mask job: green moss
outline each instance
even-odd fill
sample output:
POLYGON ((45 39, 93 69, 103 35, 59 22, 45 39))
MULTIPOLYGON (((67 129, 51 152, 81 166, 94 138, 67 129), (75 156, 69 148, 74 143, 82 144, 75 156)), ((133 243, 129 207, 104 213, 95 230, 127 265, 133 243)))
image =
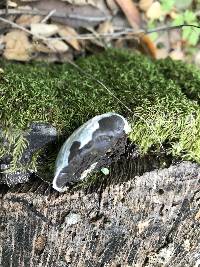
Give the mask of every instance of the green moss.
MULTIPOLYGON (((149 149, 159 150, 164 145, 168 148, 168 152, 175 156, 181 156, 185 159, 200 161, 200 110, 198 106, 200 77, 198 70, 194 67, 169 60, 153 61, 141 55, 119 50, 109 50, 104 53, 79 60, 77 63, 82 69, 103 82, 116 96, 132 110, 133 114, 120 104, 99 84, 80 73, 75 68, 68 64, 18 64, 2 62, 5 74, 0 81, 0 104, 1 108, 0 119, 0 128, 9 129, 25 130, 32 121, 41 121, 51 123, 62 133, 69 135, 79 126, 93 116, 110 111, 115 111, 127 117, 132 125, 132 130, 130 137, 139 147, 142 153, 147 153, 149 149)), ((3 146, 0 150, 0 155, 5 153, 3 146)))
POLYGON ((173 61, 172 59, 168 58, 168 59, 155 61, 155 63, 160 72, 168 79, 170 79, 174 81, 188 97, 189 98, 195 100, 199 103, 200 99, 200 73, 199 68, 198 68, 193 65, 184 63, 185 62, 179 61, 173 61))

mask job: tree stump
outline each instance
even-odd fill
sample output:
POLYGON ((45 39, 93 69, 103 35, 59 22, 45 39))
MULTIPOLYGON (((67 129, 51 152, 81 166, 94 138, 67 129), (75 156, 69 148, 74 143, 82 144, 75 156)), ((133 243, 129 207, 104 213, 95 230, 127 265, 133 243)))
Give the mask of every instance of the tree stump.
MULTIPOLYGON (((200 165, 186 161, 172 165, 168 168, 150 171, 122 182, 111 184, 105 187, 99 187, 89 192, 80 189, 61 194, 51 190, 49 186, 41 181, 34 181, 12 189, 2 188, 1 192, 0 227, 1 231, 0 248, 0 266, 4 267, 11 266, 49 267, 80 266, 96 267, 107 266, 111 267, 134 266, 140 267, 155 266, 187 266, 196 267, 200 266, 200 245, 199 240, 200 206, 200 165)), ((123 174, 125 178, 132 173, 131 164, 123 174)))

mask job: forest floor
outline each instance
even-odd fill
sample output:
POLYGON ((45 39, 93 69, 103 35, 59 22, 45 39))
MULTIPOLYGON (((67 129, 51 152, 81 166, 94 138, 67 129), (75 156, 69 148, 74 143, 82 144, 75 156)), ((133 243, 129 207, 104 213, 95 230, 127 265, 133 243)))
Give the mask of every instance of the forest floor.
POLYGON ((128 48, 132 50, 136 49, 155 58, 163 58, 170 57, 175 60, 179 59, 185 61, 200 64, 199 39, 200 29, 192 27, 184 27, 171 30, 167 29, 150 33, 147 32, 162 27, 167 27, 184 24, 198 25, 200 13, 200 0, 186 0, 182 1, 172 0, 163 0, 159 1, 149 0, 134 1, 130 0, 67 0, 63 1, 59 0, 26 1, 18 0, 13 0, 0 4, 0 54, 5 58, 9 60, 25 61, 36 60, 43 60, 57 62, 65 62, 74 59, 78 57, 96 53, 103 50, 108 47, 113 47, 128 48))

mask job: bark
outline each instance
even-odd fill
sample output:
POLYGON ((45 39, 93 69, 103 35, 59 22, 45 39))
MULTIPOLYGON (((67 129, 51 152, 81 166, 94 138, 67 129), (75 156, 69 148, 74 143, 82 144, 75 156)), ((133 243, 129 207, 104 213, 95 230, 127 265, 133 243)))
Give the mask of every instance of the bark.
POLYGON ((37 181, 10 189, 1 189, 0 230, 1 241, 0 248, 0 266, 5 267, 10 266, 14 267, 25 266, 57 267, 72 266, 110 266, 114 267, 131 266, 191 266, 196 267, 200 265, 199 223, 200 219, 200 166, 190 162, 181 162, 168 168, 147 172, 142 175, 126 179, 132 172, 131 165, 123 172, 124 182, 111 183, 104 188, 100 186, 89 191, 76 190, 63 194, 59 194, 52 190, 47 184, 37 181))

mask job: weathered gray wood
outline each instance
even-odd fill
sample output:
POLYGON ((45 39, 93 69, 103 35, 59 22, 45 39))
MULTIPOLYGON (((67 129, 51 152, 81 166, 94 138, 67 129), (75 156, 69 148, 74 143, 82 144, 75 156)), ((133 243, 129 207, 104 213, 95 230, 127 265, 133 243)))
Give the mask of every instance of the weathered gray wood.
POLYGON ((25 186, 17 190, 2 191, 0 215, 0 266, 5 267, 9 266, 42 267, 107 266, 113 267, 132 266, 142 267, 153 266, 187 266, 196 267, 200 266, 200 244, 199 240, 200 234, 199 230, 200 216, 200 165, 188 162, 183 162, 168 168, 156 171, 152 171, 141 176, 137 176, 126 182, 111 185, 102 190, 98 188, 96 192, 86 193, 80 190, 72 193, 58 194, 52 191, 43 183, 39 186, 34 182, 31 186, 25 186))

